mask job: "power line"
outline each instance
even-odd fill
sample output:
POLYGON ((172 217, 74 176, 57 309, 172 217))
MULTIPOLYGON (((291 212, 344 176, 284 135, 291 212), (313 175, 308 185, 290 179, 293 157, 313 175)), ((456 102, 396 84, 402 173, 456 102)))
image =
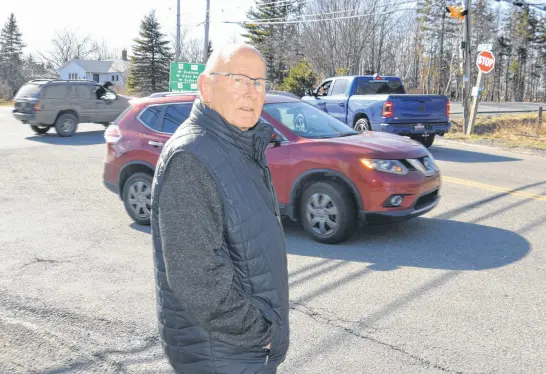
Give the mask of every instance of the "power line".
MULTIPOLYGON (((389 14, 401 11, 417 10, 417 8, 407 8, 405 9, 400 9, 386 12, 376 13, 372 13, 357 15, 341 17, 334 18, 328 19, 320 18, 322 19, 298 20, 291 21, 271 22, 253 22, 252 20, 240 21, 222 21, 222 23, 233 24, 238 24, 245 23, 258 25, 265 24, 292 24, 312 22, 321 22, 339 20, 357 18, 370 16, 379 15, 389 14)), ((329 14, 320 14, 325 16, 329 14)))
MULTIPOLYGON (((355 12, 360 10, 360 8, 356 8, 356 9, 336 11, 326 13, 304 14, 301 16, 306 17, 312 17, 319 16, 332 15, 342 13, 346 13, 355 12)), ((273 18, 255 19, 248 23, 256 24, 260 22, 269 21, 286 20, 286 17, 277 17, 273 18)), ((411 0, 398 3, 394 3, 379 5, 379 7, 390 7, 399 5, 403 5, 417 2, 419 0, 411 0)))
MULTIPOLYGON (((319 22, 339 20, 366 17, 383 15, 403 11, 417 10, 420 8, 405 8, 389 11, 383 12, 362 14, 332 18, 328 19, 320 18, 304 20, 305 19, 287 21, 273 22, 266 22, 249 20, 239 21, 222 21, 222 23, 233 24, 240 24, 244 23, 257 25, 268 24, 292 24, 312 22, 319 22)), ((333 12, 329 13, 322 13, 318 15, 322 16, 327 16, 340 12, 333 12)), ((439 1, 429 4, 429 6, 435 5, 444 1, 445 0, 439 0, 439 1)), ((393 4, 396 5, 401 5, 406 3, 393 4)), ((409 1, 408 3, 415 2, 413 1, 409 1)))
MULTIPOLYGON (((360 10, 360 9, 356 8, 358 9, 346 10, 338 11, 325 14, 324 13, 310 14, 306 14, 302 16, 308 17, 324 15, 330 15, 340 13, 345 13, 352 12, 360 10)), ((252 20, 252 23, 258 22, 269 21, 286 20, 286 17, 278 17, 276 18, 272 18, 258 19, 252 20)))
POLYGON ((295 5, 295 6, 314 1, 315 0, 277 0, 279 1, 274 1, 266 3, 254 4, 258 7, 278 7, 290 5, 295 5))
POLYGON ((546 11, 546 3, 539 3, 537 4, 533 3, 529 3, 522 0, 495 0, 498 2, 503 1, 517 7, 529 6, 533 7, 542 11, 546 11))

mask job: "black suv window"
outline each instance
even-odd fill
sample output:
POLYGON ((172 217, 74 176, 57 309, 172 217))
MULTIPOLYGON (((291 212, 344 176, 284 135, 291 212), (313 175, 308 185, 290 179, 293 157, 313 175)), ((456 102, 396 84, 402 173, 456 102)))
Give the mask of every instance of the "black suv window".
POLYGON ((139 119, 143 123, 150 128, 157 131, 161 131, 161 123, 160 119, 161 119, 160 115, 162 114, 163 109, 163 105, 156 105, 154 106, 149 106, 140 114, 139 119))
POLYGON ((163 124, 163 129, 160 131, 171 134, 175 132, 178 127, 189 117, 192 107, 193 103, 179 103, 168 105, 165 112, 163 124))
POLYGON ((41 95, 40 94, 41 85, 37 84, 30 83, 22 86, 18 91, 15 96, 16 100, 18 98, 37 98, 41 95))
POLYGON ((86 99, 91 99, 93 93, 92 88, 90 85, 82 84, 75 84, 77 85, 73 85, 73 89, 77 98, 86 99))
POLYGON ((43 93, 43 97, 49 99, 63 99, 67 97, 69 93, 70 89, 70 87, 66 85, 60 84, 53 84, 46 86, 43 93))

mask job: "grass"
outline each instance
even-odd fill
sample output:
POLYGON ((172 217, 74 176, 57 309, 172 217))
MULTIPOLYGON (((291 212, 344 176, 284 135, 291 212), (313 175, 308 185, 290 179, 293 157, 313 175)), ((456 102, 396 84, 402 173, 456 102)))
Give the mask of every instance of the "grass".
POLYGON ((526 113, 524 114, 513 114, 497 116, 478 116, 471 135, 469 136, 465 135, 463 131, 463 118, 458 118, 452 119, 452 130, 444 136, 447 139, 460 140, 477 143, 491 143, 502 146, 513 148, 526 148, 542 150, 546 150, 546 122, 543 114, 543 123, 539 132, 538 127, 538 113, 526 113))
POLYGON ((10 101, 5 101, 1 99, 0 100, 0 106, 13 106, 13 103, 10 101))

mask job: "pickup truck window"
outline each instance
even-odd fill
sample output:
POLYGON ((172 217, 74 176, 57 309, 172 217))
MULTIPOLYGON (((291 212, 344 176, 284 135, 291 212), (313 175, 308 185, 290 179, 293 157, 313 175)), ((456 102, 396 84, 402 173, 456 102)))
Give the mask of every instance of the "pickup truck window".
POLYGON ((346 93, 348 84, 348 79, 336 79, 333 87, 331 95, 343 95, 346 93))
POLYGON ((355 91, 355 95, 365 95, 388 94, 406 94, 400 80, 370 80, 360 79, 356 82, 357 86, 355 91))
POLYGON ((331 80, 322 84, 317 91, 317 95, 320 96, 327 96, 332 82, 331 80))
POLYGON ((338 120, 321 110, 311 105, 304 102, 288 102, 284 103, 266 104, 263 109, 267 113, 287 128, 299 136, 306 138, 332 138, 353 135, 358 135, 359 133, 344 123, 338 120))

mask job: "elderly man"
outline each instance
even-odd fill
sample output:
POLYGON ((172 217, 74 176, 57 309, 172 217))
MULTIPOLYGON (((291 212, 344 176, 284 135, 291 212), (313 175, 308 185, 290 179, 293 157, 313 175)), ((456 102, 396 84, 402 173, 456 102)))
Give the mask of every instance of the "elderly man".
POLYGON ((265 65, 263 57, 255 48, 244 45, 231 45, 215 50, 198 82, 200 96, 195 102, 189 119, 181 125, 165 146, 157 165, 152 194, 152 233, 155 257, 159 327, 166 355, 177 373, 253 374, 258 373, 275 373, 279 364, 284 361, 289 344, 288 297, 288 282, 285 241, 278 205, 264 153, 274 128, 259 120, 266 94, 265 65))

